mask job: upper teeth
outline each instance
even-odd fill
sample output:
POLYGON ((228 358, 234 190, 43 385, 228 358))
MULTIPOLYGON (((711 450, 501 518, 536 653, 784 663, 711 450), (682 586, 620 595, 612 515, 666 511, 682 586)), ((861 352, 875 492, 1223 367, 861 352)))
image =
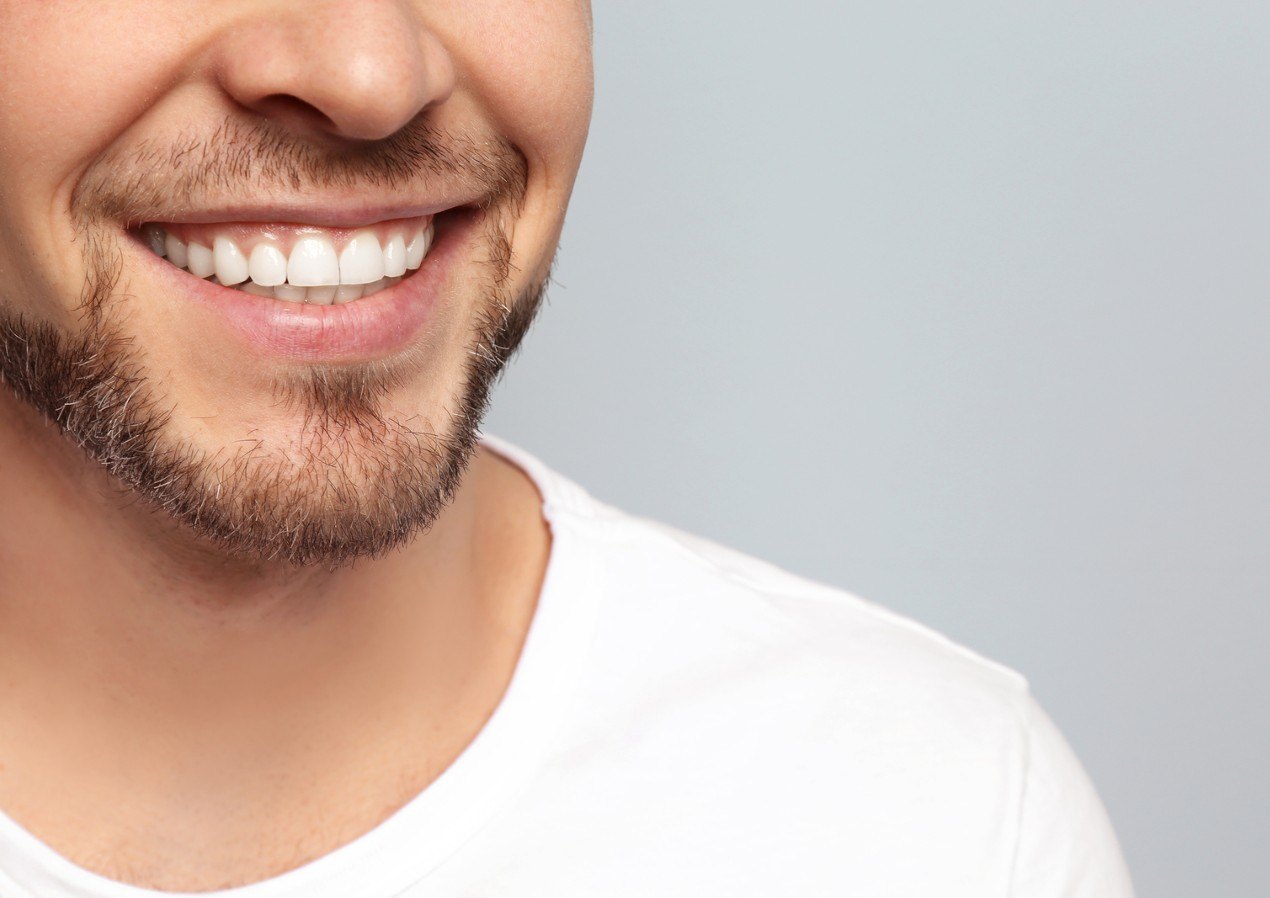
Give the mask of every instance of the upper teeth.
POLYGON ((354 232, 340 251, 326 236, 301 235, 287 253, 284 244, 264 235, 250 246, 226 234, 214 234, 206 244, 192 239, 187 243, 155 223, 144 226, 143 235, 151 251, 200 278, 214 277, 220 284, 284 300, 325 304, 345 302, 368 295, 397 283, 408 271, 420 268, 434 237, 430 218, 417 226, 386 231, 383 242, 373 229, 354 232))

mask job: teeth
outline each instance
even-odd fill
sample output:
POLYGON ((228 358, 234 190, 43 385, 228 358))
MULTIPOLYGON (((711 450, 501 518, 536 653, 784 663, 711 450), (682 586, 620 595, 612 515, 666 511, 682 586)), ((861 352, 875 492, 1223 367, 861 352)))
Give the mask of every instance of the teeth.
POLYGON ((247 280, 249 273, 248 260, 233 241, 224 237, 218 237, 214 239, 213 254, 215 273, 223 285, 230 286, 235 285, 247 280))
POLYGON ((143 227, 142 232, 143 236, 152 252, 161 257, 165 257, 166 253, 165 240, 166 234, 163 228, 157 225, 150 224, 143 227))
POLYGON ((280 285, 287 281, 288 271, 288 260, 279 249, 268 243, 260 243, 252 250, 249 261, 249 272, 252 281, 262 286, 275 286, 280 285))
POLYGON ((383 248, 383 269, 386 277, 401 277, 407 269, 406 246, 402 234, 395 234, 383 248))
POLYGON ((361 298, 363 294, 363 285, 349 285, 341 284, 337 289, 333 300, 334 304, 340 304, 361 298))
POLYGON ((215 264, 212 250, 196 242, 191 242, 187 248, 188 263, 186 268, 197 277, 204 278, 214 275, 215 271, 215 264))
POLYGON ((284 283, 273 286, 265 286, 249 280, 238 285, 236 289, 258 296, 264 296, 288 301, 315 304, 340 304, 365 297, 394 286, 401 281, 401 277, 381 279, 366 285, 327 285, 308 287, 299 287, 284 283))
POLYGON ((372 231, 363 231, 356 233, 339 256, 340 284, 366 284, 374 282, 384 277, 384 255, 378 239, 372 231))
POLYGON ((274 288, 262 286, 251 281, 247 281, 241 285, 238 289, 253 295, 271 297, 275 296, 274 288))
POLYGON ((408 270, 414 270, 419 268, 429 248, 431 240, 431 228, 425 229, 421 228, 415 233, 406 249, 406 266, 408 270))
POLYGON ((234 239, 224 236, 214 237, 211 248, 194 241, 188 244, 155 223, 142 226, 141 237, 152 252, 199 277, 258 296, 315 304, 346 303, 394 286, 410 271, 420 268, 435 234, 431 225, 416 229, 407 242, 403 233, 392 233, 382 246, 375 231, 358 231, 338 255, 332 242, 322 237, 303 237, 296 242, 288 258, 276 244, 267 239, 255 245, 247 256, 234 239))
POLYGON ((185 268, 188 262, 186 244, 171 234, 167 234, 165 240, 165 244, 166 258, 175 266, 185 268))
POLYGON ((340 283, 340 264, 332 244, 323 238, 307 237, 299 240, 293 248, 286 269, 286 280, 291 284, 299 286, 326 286, 340 283))

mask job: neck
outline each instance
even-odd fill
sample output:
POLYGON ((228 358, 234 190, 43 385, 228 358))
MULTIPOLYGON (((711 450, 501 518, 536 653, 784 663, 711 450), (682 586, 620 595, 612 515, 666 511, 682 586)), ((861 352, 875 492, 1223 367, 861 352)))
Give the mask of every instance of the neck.
MULTIPOLYGON (((161 821, 166 834, 204 846, 221 831, 244 837, 245 820, 261 821, 263 801, 283 812, 320 803, 314 784, 353 782, 358 800, 331 786, 328 811, 346 822, 315 842, 314 855, 363 831, 419 790, 459 753, 498 704, 516 662, 545 567, 548 539, 536 492, 521 471, 481 449, 455 497, 432 528, 398 552, 337 570, 229 562, 209 547, 192 544, 125 494, 52 427, 4 393, 0 402, 0 608, 0 733, 0 793, 0 807, 71 857, 120 850, 118 833, 110 846, 78 843, 77 824, 93 815, 85 795, 108 801, 122 788, 140 820, 161 821), (195 800, 199 818, 184 820, 180 809, 195 800), (378 784, 349 771, 383 771, 378 784)), ((168 872, 180 886, 219 884, 185 868, 168 872)), ((140 821, 124 828, 135 842, 140 821)))

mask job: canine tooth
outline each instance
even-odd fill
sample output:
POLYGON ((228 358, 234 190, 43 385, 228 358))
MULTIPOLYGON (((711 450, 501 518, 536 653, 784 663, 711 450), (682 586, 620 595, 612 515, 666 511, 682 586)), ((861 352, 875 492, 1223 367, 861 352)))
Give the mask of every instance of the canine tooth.
POLYGON ((339 304, 359 299, 363 294, 363 285, 347 285, 341 284, 337 289, 333 300, 334 304, 339 304))
POLYGON ((253 248, 249 261, 249 272, 252 281, 263 286, 277 286, 287 280, 288 268, 288 261, 286 256, 273 245, 266 243, 260 243, 253 248))
POLYGON ((293 286, 316 286, 337 285, 341 282, 340 263, 333 246, 327 239, 315 237, 306 237, 299 240, 292 249, 286 270, 286 281, 293 286))
POLYGON ((187 248, 187 268, 194 275, 201 278, 207 278, 215 273, 215 265, 212 250, 196 242, 190 242, 187 248))
POLYGON ((389 277, 398 277, 404 274, 407 269, 406 262, 406 246, 403 236, 399 233, 393 236, 383 247, 384 276, 389 277))
POLYGON ((410 270, 418 269, 421 265, 428 248, 428 238, 425 229, 421 228, 416 231, 406 249, 406 267, 410 270))
POLYGON ((384 275, 384 258, 382 249, 375 234, 369 231, 361 231, 354 235, 339 256, 340 284, 367 284, 381 279, 384 275))
POLYGON ((330 304, 334 299, 340 287, 336 285, 323 285, 321 286, 312 286, 307 288, 307 294, 306 298, 308 302, 320 304, 330 304))
POLYGON ((174 265, 181 268, 185 268, 188 261, 186 244, 178 238, 169 233, 165 238, 165 242, 166 258, 174 265))
POLYGON ((142 227, 142 234, 146 241, 148 246, 153 253, 160 257, 165 257, 166 253, 165 238, 166 234, 164 230, 161 226, 153 224, 149 224, 142 227))
POLYGON ((216 275, 224 285, 231 286, 241 283, 247 279, 249 275, 248 261, 236 244, 231 239, 224 237, 216 237, 213 246, 213 256, 216 275))
POLYGON ((273 287, 275 297, 282 300, 297 302, 303 302, 307 296, 307 291, 306 287, 293 285, 289 283, 281 283, 273 287))

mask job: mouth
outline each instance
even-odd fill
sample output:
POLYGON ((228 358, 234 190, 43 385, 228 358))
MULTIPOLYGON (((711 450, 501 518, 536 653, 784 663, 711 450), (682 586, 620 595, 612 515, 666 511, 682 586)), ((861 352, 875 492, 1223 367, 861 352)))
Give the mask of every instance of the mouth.
POLYGON ((231 221, 149 221, 128 231, 157 267, 156 272, 173 300, 192 300, 195 307, 225 324, 259 354, 315 361, 365 360, 409 346, 432 317, 443 285, 482 217, 474 207, 457 207, 431 214, 383 220, 358 227, 331 227, 300 222, 231 221))
POLYGON ((356 230, 288 224, 218 223, 147 223, 139 229, 140 238, 154 255, 200 279, 252 295, 296 303, 331 305, 358 301, 394 286, 421 267, 435 239, 434 215, 383 222, 356 230))

